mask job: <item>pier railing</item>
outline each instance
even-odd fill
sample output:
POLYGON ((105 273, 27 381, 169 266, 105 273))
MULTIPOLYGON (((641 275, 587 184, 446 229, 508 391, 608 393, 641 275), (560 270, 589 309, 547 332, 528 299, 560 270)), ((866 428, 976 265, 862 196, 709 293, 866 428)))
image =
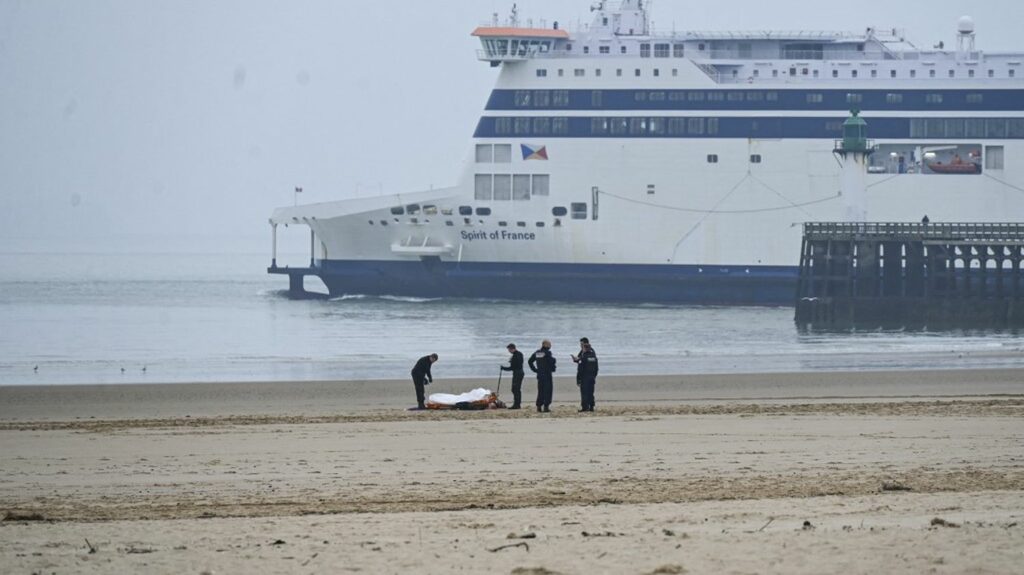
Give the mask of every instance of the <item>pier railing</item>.
POLYGON ((825 223, 804 223, 804 235, 806 240, 851 240, 868 238, 878 240, 925 240, 938 239, 953 242, 965 242, 986 241, 1009 242, 1013 244, 1024 243, 1024 223, 928 223, 882 222, 863 223, 849 222, 829 222, 825 223))

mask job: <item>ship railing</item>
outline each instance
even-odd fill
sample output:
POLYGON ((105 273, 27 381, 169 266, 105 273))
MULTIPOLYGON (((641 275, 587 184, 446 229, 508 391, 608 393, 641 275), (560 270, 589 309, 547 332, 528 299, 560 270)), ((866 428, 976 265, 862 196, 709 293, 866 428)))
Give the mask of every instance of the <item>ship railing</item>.
POLYGON ((477 26, 487 28, 497 28, 526 29, 531 30, 536 29, 564 29, 567 31, 579 30, 579 27, 567 28, 560 25, 556 28, 554 26, 557 22, 549 24, 548 19, 540 19, 526 18, 513 20, 508 18, 502 19, 493 18, 485 20, 479 20, 477 26))
POLYGON ((822 40, 855 39, 865 38, 864 34, 844 31, 798 30, 763 30, 761 31, 690 31, 683 33, 686 38, 694 40, 822 40))
POLYGON ((694 60, 695 65, 713 80, 717 83, 723 83, 723 77, 719 70, 715 67, 711 65, 695 61, 694 60))
POLYGON ((877 149, 876 140, 864 140, 864 145, 854 147, 847 149, 847 139, 833 139, 834 145, 833 149, 834 153, 854 152, 867 153, 874 153, 877 149))
MULTIPOLYGON (((787 51, 782 53, 765 54, 761 53, 744 53, 734 50, 723 50, 699 51, 689 50, 679 55, 652 55, 642 59, 657 61, 676 61, 688 58, 703 60, 714 60, 790 62, 794 63, 832 61, 880 62, 909 59, 904 52, 867 53, 854 51, 846 52, 787 51)), ((534 50, 511 52, 498 52, 482 49, 477 49, 477 58, 483 61, 523 61, 537 58, 554 59, 581 58, 599 60, 622 59, 636 59, 636 53, 585 54, 579 51, 551 50, 545 52, 534 50)))
POLYGON ((981 241, 1024 242, 1024 223, 956 223, 862 222, 809 222, 804 224, 804 235, 810 240, 838 240, 862 238, 886 238, 894 240, 916 239, 972 242, 981 241))
POLYGON ((734 50, 707 50, 694 53, 690 50, 690 55, 695 57, 716 60, 791 61, 888 61, 904 59, 904 53, 892 51, 879 52, 845 51, 804 51, 794 50, 772 51, 771 53, 734 50))

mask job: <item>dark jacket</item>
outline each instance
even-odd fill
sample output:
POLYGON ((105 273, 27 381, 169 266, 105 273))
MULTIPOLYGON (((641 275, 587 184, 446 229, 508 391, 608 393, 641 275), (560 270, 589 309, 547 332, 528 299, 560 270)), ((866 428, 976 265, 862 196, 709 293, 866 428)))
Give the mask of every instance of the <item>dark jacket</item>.
POLYGON ((556 359, 551 353, 549 349, 541 348, 532 354, 528 361, 529 368, 535 373, 549 375, 556 371, 556 359))
POLYGON ((512 353, 510 360, 510 365, 506 367, 501 367, 501 371, 510 371, 514 374, 520 374, 524 373, 524 359, 523 354, 517 350, 512 353))
POLYGON ((591 349, 581 352, 579 356, 577 376, 581 378, 596 378, 599 370, 598 359, 595 351, 591 347, 591 349))
POLYGON ((424 376, 430 382, 432 382, 431 367, 432 364, 430 355, 420 358, 411 371, 412 377, 422 379, 424 376))

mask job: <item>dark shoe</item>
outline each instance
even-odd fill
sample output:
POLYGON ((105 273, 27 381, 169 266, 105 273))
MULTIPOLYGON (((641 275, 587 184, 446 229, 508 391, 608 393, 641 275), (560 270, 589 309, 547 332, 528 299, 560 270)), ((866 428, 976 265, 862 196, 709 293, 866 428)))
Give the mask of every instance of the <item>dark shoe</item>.
POLYGON ((537 406, 537 412, 543 412, 544 410, 542 406, 537 406))
POLYGON ((549 406, 544 406, 543 412, 544 411, 546 413, 550 413, 550 409, 549 406))
POLYGON ((520 410, 521 408, 522 407, 518 405, 514 405, 510 407, 507 409, 514 410, 520 410))

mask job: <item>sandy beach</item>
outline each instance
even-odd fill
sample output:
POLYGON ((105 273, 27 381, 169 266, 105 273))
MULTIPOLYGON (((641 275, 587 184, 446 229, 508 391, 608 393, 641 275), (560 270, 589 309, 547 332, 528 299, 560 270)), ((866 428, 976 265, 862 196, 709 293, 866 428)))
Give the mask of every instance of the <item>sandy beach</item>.
POLYGON ((516 412, 432 413, 404 411, 412 387, 401 382, 331 382, 293 385, 265 384, 42 388, 0 388, 0 514, 0 572, 309 573, 485 572, 490 573, 879 573, 1018 573, 1024 551, 1024 371, 984 371, 617 378, 599 382, 597 414, 577 414, 569 386, 560 381, 554 413, 516 412))

